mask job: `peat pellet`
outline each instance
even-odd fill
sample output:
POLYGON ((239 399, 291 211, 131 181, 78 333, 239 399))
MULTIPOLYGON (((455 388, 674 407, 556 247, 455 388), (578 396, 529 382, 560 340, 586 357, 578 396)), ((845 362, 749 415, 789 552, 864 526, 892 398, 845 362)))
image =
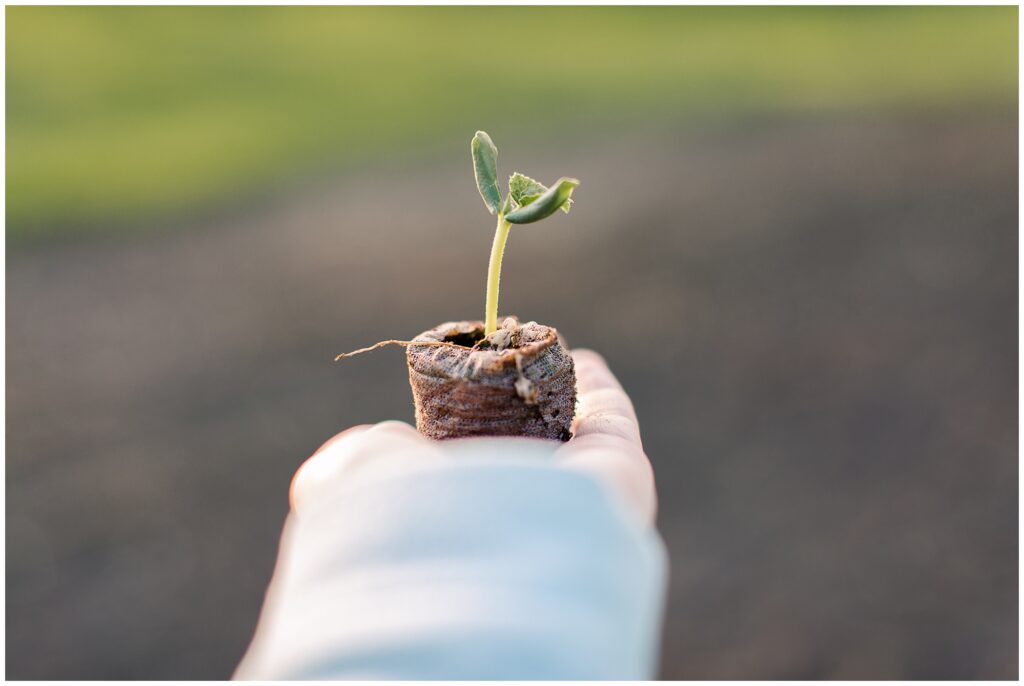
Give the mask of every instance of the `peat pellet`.
POLYGON ((420 334, 407 349, 410 382, 414 397, 417 430, 433 440, 477 436, 520 436, 565 441, 570 438, 576 398, 574 366, 566 345, 554 328, 532 322, 521 325, 511 317, 504 326, 509 335, 498 332, 499 348, 484 342, 484 323, 479 321, 448 322, 420 334), (455 346, 416 346, 415 342, 448 342, 455 346))

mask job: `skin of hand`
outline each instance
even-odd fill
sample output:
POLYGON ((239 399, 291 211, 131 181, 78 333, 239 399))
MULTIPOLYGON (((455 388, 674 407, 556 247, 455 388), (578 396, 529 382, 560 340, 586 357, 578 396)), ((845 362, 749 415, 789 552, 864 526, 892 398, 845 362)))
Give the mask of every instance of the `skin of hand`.
POLYGON ((577 410, 573 425, 573 438, 566 443, 511 437, 453 439, 445 441, 434 441, 423 437, 407 424, 395 421, 353 427, 338 434, 322 445, 297 471, 291 483, 290 501, 293 512, 300 517, 315 506, 318 499, 331 497, 341 483, 348 489, 381 478, 473 459, 553 459, 563 467, 590 475, 607 488, 632 513, 648 525, 653 525, 657 507, 653 469, 643 449, 637 418, 629 398, 600 355, 590 350, 578 349, 572 352, 577 380, 577 410))

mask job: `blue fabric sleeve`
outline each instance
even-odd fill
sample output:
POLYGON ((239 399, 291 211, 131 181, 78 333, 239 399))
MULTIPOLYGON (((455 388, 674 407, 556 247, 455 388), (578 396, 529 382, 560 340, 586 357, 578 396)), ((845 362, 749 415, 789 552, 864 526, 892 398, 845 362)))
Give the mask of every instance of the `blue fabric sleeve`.
POLYGON ((658 534, 637 520, 591 477, 552 465, 475 463, 426 470, 341 492, 286 522, 279 560, 255 638, 235 678, 272 679, 647 679, 655 677, 667 572, 666 556, 658 534))

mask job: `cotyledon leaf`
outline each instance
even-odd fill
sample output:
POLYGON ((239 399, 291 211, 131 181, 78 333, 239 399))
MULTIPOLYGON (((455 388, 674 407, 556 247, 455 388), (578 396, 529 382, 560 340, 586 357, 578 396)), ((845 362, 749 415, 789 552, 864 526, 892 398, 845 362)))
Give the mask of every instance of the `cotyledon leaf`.
POLYGON ((486 132, 477 131, 471 142, 471 148, 476 182, 481 196, 491 215, 501 210, 502 201, 497 182, 497 149, 486 132))
POLYGON ((563 177, 537 198, 528 204, 506 215, 505 220, 513 224, 526 224, 536 222, 549 216, 560 208, 567 212, 573 190, 579 186, 580 182, 576 179, 563 177))

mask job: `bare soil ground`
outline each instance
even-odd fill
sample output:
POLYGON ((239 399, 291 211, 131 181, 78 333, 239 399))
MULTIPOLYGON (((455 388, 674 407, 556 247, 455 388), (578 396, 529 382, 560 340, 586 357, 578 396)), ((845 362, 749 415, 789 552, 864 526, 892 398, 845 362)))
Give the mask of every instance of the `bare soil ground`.
MULTIPOLYGON (((605 139, 598 145, 502 156, 505 173, 522 161, 542 180, 572 173, 584 180, 572 215, 514 230, 506 257, 502 310, 557 326, 572 344, 601 350, 635 400, 661 495, 660 526, 672 556, 671 594, 663 650, 663 676, 671 678, 1015 678, 1017 670, 1017 113, 950 113, 925 117, 825 116, 605 139)), ((10 248, 7 266, 7 677, 20 679, 225 678, 250 639, 272 567, 291 473, 323 440, 351 424, 413 416, 404 361, 397 348, 335 364, 332 355, 386 338, 411 336, 439 322, 480 316, 492 224, 477 198, 464 154, 399 170, 384 167, 175 228, 10 248)))

